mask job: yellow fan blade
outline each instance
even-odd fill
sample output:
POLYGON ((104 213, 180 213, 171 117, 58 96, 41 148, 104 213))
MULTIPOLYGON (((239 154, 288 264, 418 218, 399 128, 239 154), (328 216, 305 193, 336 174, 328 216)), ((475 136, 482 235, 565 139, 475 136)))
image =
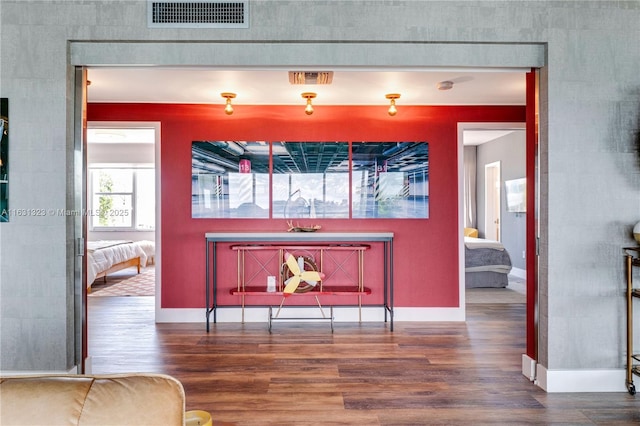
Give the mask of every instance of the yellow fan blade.
POLYGON ((289 269, 294 275, 299 275, 301 271, 298 265, 297 260, 292 254, 288 253, 285 254, 286 260, 286 262, 289 269))
POLYGON ((288 283, 285 287, 283 291, 285 294, 291 294, 295 292, 295 291, 298 287, 300 283, 300 275, 296 275, 291 277, 288 281, 288 283))
POLYGON ((307 282, 312 281, 318 282, 322 279, 321 274, 315 271, 305 271, 300 276, 302 280, 307 282))

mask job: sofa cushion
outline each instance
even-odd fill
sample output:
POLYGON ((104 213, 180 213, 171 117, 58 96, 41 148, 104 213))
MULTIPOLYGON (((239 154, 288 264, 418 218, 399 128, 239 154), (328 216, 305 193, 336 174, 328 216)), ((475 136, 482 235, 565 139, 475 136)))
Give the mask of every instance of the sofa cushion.
POLYGON ((0 424, 5 425, 129 425, 183 425, 185 420, 185 397, 183 388, 180 382, 170 376, 155 374, 135 374, 131 375, 89 376, 73 375, 0 378, 0 424))
POLYGON ((44 380, 40 377, 26 377, 15 379, 2 379, 0 386, 0 425, 31 425, 42 424, 59 425, 76 424, 82 412, 85 399, 92 385, 92 378, 72 377, 74 378, 60 377, 54 380, 44 380))

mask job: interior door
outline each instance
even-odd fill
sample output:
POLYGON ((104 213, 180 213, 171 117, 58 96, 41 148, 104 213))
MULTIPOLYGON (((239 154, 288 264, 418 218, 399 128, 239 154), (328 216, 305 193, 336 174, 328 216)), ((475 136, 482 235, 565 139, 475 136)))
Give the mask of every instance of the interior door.
MULTIPOLYGON (((87 344, 87 279, 85 263, 86 255, 86 238, 87 232, 86 215, 82 214, 72 215, 75 252, 74 275, 75 333, 75 363, 79 373, 86 373, 85 361, 88 355, 87 344)), ((87 212, 86 199, 86 126, 87 72, 85 67, 76 67, 75 74, 74 125, 74 157, 73 161, 74 167, 72 206, 74 212, 87 212)))
POLYGON ((501 174, 500 161, 491 163, 485 165, 485 238, 500 241, 501 236, 500 232, 501 192, 501 174))

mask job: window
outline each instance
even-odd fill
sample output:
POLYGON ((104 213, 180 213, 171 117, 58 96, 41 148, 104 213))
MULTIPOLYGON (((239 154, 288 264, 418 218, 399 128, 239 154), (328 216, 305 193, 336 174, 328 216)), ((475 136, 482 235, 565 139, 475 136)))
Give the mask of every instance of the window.
POLYGON ((91 170, 91 209, 89 213, 89 225, 94 230, 108 229, 117 230, 155 230, 155 170, 151 168, 96 168, 91 170))

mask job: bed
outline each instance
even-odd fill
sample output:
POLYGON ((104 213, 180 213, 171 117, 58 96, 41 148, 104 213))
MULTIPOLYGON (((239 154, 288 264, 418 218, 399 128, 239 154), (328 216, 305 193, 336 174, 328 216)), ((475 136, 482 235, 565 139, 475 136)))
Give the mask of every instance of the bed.
POLYGON ((138 242, 119 240, 102 240, 88 242, 87 253, 87 284, 89 289, 96 279, 103 277, 120 270, 132 267, 136 267, 139 274, 140 268, 146 266, 149 257, 145 251, 145 247, 148 251, 148 242, 138 242))
POLYGON ((465 284, 466 288, 480 288, 484 287, 503 288, 508 285, 508 275, 512 268, 511 260, 508 252, 500 242, 481 238, 464 237, 465 251, 465 284))

